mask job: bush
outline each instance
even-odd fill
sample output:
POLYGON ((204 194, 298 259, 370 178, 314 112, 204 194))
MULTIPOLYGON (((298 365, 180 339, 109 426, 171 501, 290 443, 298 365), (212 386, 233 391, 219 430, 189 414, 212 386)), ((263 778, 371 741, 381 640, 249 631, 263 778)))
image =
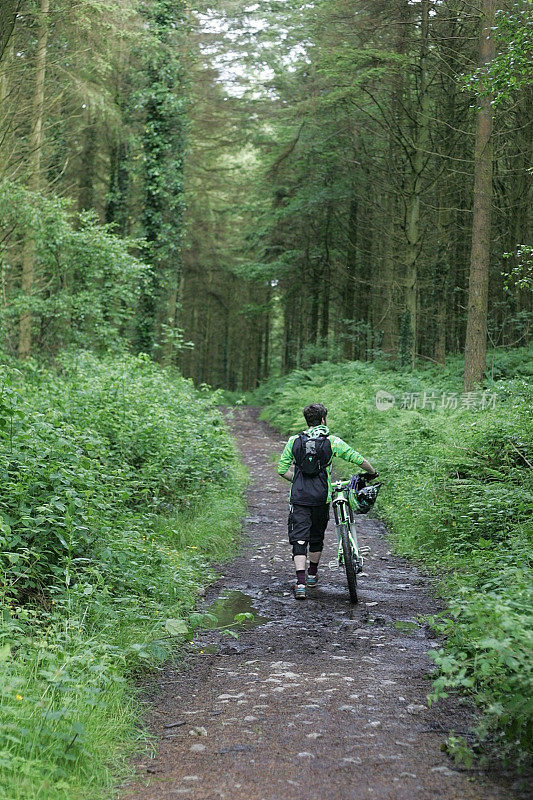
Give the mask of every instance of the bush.
POLYGON ((41 798, 52 800, 101 797, 102 786, 108 786, 125 753, 139 735, 137 721, 139 714, 131 679, 142 668, 157 666, 170 654, 188 627, 187 620, 207 571, 207 557, 227 555, 232 550, 243 514, 242 487, 244 479, 230 437, 216 406, 217 394, 196 391, 190 382, 173 373, 162 371, 143 357, 103 358, 85 354, 64 356, 55 371, 31 363, 3 368, 0 399, 1 567, 3 579, 0 601, 0 762, 2 769, 0 798, 41 798))

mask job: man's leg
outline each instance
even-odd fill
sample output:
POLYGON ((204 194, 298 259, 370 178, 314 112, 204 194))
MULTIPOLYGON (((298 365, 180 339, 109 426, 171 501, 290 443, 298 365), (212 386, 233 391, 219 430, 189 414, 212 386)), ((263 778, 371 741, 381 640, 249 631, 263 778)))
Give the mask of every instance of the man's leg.
POLYGON ((295 555, 294 558, 294 567, 295 565, 297 583, 301 584, 305 584, 305 578, 306 560, 307 560, 305 555, 295 555))
POLYGON ((310 550, 309 553, 309 562, 308 575, 316 575, 318 571, 318 566, 322 552, 321 550, 314 552, 310 550))
POLYGON ((317 581, 318 566, 323 549, 324 536, 329 518, 329 504, 312 508, 312 515, 310 536, 309 543, 309 555, 308 584, 315 585, 317 581))
POLYGON ((289 541, 292 546, 294 565, 295 563, 296 577, 297 585, 305 586, 305 572, 307 556, 307 550, 312 520, 312 511, 311 507, 292 505, 289 516, 289 541))

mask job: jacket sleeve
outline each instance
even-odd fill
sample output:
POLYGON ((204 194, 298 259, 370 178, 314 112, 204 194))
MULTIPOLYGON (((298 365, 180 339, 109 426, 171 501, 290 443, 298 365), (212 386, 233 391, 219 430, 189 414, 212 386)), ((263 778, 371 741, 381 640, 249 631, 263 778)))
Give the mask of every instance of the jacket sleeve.
POLYGON ((280 458, 278 465, 277 471, 279 475, 284 475, 290 467, 293 461, 293 455, 292 448, 296 437, 295 436, 291 436, 285 445, 280 458))
POLYGON ((337 437, 332 437, 332 449, 333 455, 341 458, 351 463, 361 465, 364 459, 362 455, 356 451, 341 439, 337 437))

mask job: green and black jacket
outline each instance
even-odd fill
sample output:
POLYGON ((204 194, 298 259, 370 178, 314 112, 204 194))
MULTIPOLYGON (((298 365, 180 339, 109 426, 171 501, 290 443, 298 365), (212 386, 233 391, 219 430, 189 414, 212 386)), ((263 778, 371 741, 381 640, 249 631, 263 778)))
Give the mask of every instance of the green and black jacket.
POLYGON ((332 456, 329 462, 316 478, 308 478, 302 475, 296 464, 293 449, 294 444, 299 434, 292 435, 287 442, 280 457, 277 471, 279 475, 284 475, 291 466, 295 464, 295 472, 290 491, 290 503, 298 505, 320 505, 330 502, 332 489, 331 482, 331 467, 333 457, 338 457, 360 466, 364 460, 363 456, 338 437, 331 435, 326 425, 319 425, 310 428, 304 432, 311 438, 317 438, 322 435, 328 436, 331 446, 332 456), (312 486, 309 481, 314 482, 312 486))

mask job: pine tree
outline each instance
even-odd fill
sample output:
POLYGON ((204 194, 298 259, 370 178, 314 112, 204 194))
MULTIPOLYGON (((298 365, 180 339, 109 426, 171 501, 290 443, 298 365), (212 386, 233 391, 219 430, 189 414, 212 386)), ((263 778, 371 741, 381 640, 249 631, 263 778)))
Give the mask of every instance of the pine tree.
MULTIPOLYGON (((490 95, 483 95, 480 99, 477 114, 475 156, 475 175, 471 257, 468 300, 468 311, 465 350, 464 390, 471 391, 477 383, 482 383, 486 365, 486 352, 491 226, 492 182, 493 167, 492 118, 492 99, 490 95)), ((491 32, 494 25, 495 5, 494 0, 483 0, 481 10, 480 62, 484 67, 490 63, 494 56, 494 44, 491 32)))

